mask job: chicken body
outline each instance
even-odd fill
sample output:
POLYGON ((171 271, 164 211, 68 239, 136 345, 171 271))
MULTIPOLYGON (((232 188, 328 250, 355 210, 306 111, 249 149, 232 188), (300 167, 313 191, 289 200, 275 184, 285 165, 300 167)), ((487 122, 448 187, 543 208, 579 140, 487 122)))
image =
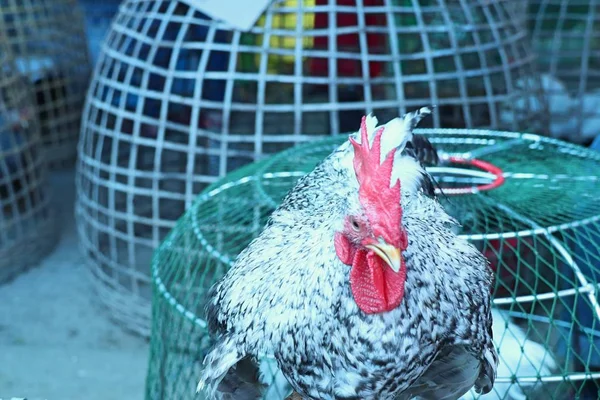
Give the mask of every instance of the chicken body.
MULTIPOLYGON (((333 243, 336 233, 344 230, 345 216, 361 215, 363 206, 358 198, 359 184, 352 168, 353 150, 349 141, 341 146, 309 174, 302 178, 271 217, 263 231, 239 256, 233 268, 212 289, 206 314, 210 330, 219 340, 206 359, 199 387, 217 398, 243 398, 252 384, 249 379, 239 379, 242 371, 235 365, 268 354, 274 355, 280 369, 296 392, 306 399, 408 399, 417 396, 424 399, 457 399, 473 387, 484 393, 492 389, 498 357, 492 344, 490 290, 492 275, 485 259, 475 248, 452 232, 453 221, 431 195, 431 181, 412 150, 412 129, 428 108, 387 123, 381 138, 381 160, 395 147, 391 182, 401 181, 402 224, 409 242, 402 254, 405 274, 404 291, 399 305, 385 312, 366 312, 357 303, 357 289, 352 287, 351 266, 341 261, 333 243)), ((369 115, 366 125, 372 142, 377 121, 369 115)), ((363 293, 368 304, 376 304, 369 293, 363 293)))

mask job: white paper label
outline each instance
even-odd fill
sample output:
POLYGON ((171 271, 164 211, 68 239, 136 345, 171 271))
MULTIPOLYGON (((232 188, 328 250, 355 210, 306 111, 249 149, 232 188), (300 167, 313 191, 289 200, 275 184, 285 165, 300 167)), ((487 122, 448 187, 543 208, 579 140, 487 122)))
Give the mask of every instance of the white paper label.
POLYGON ((179 0, 202 12, 216 20, 220 20, 228 24, 233 28, 245 32, 250 30, 267 7, 271 2, 271 0, 179 0))

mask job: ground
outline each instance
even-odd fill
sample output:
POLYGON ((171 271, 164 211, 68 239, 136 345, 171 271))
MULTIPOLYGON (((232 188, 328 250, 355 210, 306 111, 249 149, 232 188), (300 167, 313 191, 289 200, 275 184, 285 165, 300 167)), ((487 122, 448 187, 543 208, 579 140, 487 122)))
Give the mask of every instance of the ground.
POLYGON ((90 276, 79 251, 73 218, 73 173, 63 173, 52 175, 52 187, 62 196, 58 203, 62 228, 61 238, 56 250, 39 264, 9 283, 0 287, 0 399, 5 400, 14 397, 25 397, 29 400, 78 400, 143 399, 148 355, 148 340, 129 334, 109 320, 108 311, 96 303, 91 287, 90 276))

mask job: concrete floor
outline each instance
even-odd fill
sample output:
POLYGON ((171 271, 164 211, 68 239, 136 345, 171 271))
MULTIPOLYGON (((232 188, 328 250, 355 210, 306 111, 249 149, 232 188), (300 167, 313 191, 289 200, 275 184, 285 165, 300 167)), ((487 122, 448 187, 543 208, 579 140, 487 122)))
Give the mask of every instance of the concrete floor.
POLYGON ((29 400, 53 399, 68 400, 98 400, 123 399, 134 400, 143 398, 148 352, 148 345, 146 340, 130 335, 108 320, 108 311, 100 307, 95 300, 88 271, 79 252, 73 217, 73 173, 53 174, 52 182, 56 192, 68 198, 62 198, 58 210, 63 228, 58 246, 40 265, 21 275, 11 282, 0 287, 0 399, 9 399, 13 397, 25 397, 29 400))

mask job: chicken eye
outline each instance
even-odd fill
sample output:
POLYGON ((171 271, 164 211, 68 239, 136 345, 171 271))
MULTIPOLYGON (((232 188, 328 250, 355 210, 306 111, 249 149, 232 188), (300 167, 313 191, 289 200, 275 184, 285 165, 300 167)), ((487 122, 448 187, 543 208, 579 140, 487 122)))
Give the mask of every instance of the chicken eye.
POLYGON ((350 221, 352 227, 356 232, 360 231, 360 226, 358 222, 353 218, 351 218, 350 221))

